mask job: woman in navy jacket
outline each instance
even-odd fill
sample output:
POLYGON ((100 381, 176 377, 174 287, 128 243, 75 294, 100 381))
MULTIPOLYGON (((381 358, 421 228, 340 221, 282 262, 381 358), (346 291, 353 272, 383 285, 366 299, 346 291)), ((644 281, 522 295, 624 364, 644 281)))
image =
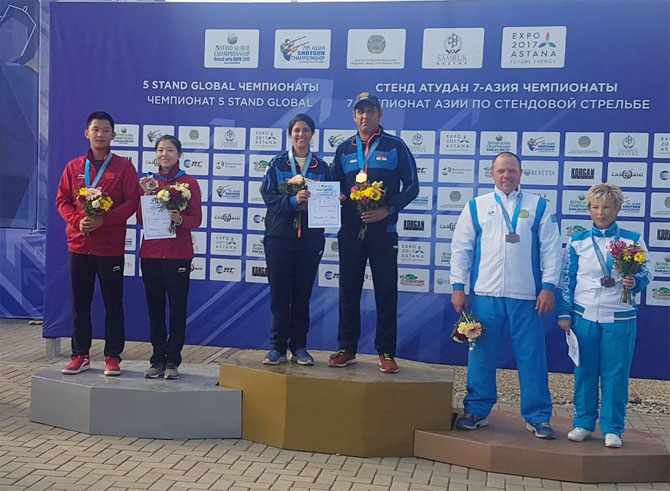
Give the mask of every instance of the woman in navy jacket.
POLYGON ((287 190, 286 181, 330 181, 330 169, 325 162, 311 153, 310 144, 315 128, 312 118, 304 114, 298 114, 289 123, 288 127, 292 142, 291 149, 277 156, 271 161, 262 182, 261 193, 267 206, 265 224, 264 245, 271 296, 271 311, 272 319, 270 337, 271 348, 263 362, 269 366, 287 362, 287 347, 292 353, 291 359, 302 365, 312 365, 314 361, 306 349, 308 331, 310 322, 309 305, 312 289, 325 243, 324 230, 309 228, 307 212, 309 193, 305 188, 294 194, 287 190))

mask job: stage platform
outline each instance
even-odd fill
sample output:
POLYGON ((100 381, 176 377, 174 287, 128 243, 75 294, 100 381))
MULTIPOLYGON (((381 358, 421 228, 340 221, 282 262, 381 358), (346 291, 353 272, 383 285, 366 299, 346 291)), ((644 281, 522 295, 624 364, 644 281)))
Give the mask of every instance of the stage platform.
POLYGON ((122 361, 122 374, 118 377, 103 376, 103 362, 93 362, 91 370, 75 375, 62 375, 59 369, 40 372, 32 376, 30 420, 89 434, 169 439, 196 438, 239 438, 241 434, 241 391, 233 389, 223 389, 217 386, 217 367, 213 365, 181 365, 179 380, 145 379, 143 375, 148 366, 147 362, 122 361))
POLYGON ((262 354, 239 351, 220 365, 219 386, 243 390, 243 420, 242 435, 245 439, 287 449, 368 457, 397 456, 412 456, 415 429, 446 430, 451 426, 453 379, 451 371, 426 364, 399 360, 400 370, 399 374, 386 374, 379 372, 376 356, 359 356, 359 363, 343 368, 331 368, 327 366, 328 352, 313 352, 316 362, 314 366, 300 366, 294 363, 271 366, 262 366, 262 354))
POLYGON ((572 421, 566 418, 552 418, 552 425, 559 437, 553 441, 536 438, 532 433, 525 430, 525 423, 519 414, 500 411, 494 411, 488 419, 490 426, 473 431, 416 431, 414 456, 492 472, 583 483, 666 482, 670 479, 670 453, 661 438, 649 433, 627 430, 623 437, 624 445, 618 449, 605 448, 602 434, 597 432, 594 438, 583 442, 574 442, 567 440, 566 433, 572 429, 572 421))

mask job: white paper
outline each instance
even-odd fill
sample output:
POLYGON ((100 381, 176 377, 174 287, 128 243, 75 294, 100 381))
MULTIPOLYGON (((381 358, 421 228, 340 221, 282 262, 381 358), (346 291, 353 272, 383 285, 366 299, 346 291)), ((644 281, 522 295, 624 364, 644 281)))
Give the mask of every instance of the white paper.
POLYGON ((335 228, 339 229, 341 225, 340 202, 339 198, 340 192, 340 182, 319 182, 313 181, 307 183, 308 190, 310 194, 308 202, 308 212, 309 228, 335 228))
POLYGON ((146 195, 141 197, 142 212, 144 240, 161 239, 168 239, 176 237, 176 232, 169 232, 171 222, 168 211, 161 208, 160 202, 155 195, 146 195))
POLYGON ((566 331, 566 342, 568 346, 568 355, 571 359, 574 362, 575 366, 579 366, 580 362, 579 353, 579 347, 577 338, 573 331, 569 330, 570 331, 566 331))

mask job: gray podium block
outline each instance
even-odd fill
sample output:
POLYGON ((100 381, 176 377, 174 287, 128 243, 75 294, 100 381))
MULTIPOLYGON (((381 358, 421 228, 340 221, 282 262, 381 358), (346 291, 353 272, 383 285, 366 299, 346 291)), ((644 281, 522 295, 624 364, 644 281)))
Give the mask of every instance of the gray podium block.
POLYGON ((89 434, 167 439, 202 438, 241 438, 242 394, 240 390, 217 387, 218 367, 213 365, 181 365, 179 380, 145 379, 142 374, 149 365, 145 362, 124 361, 121 365, 122 373, 119 377, 103 376, 102 363, 94 363, 91 370, 75 375, 64 375, 57 369, 36 373, 32 378, 29 420, 89 434))

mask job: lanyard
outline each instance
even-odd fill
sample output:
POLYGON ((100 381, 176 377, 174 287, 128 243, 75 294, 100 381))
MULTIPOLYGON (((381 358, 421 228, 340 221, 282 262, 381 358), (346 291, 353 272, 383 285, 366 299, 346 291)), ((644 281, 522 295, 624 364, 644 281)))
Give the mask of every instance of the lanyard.
MULTIPOLYGON (((599 263, 604 276, 607 277, 611 277, 611 274, 613 262, 613 257, 611 253, 607 250, 607 259, 606 261, 596 241, 592 229, 591 233, 591 237, 593 246, 599 263)), ((614 239, 615 243, 619 241, 620 235, 620 231, 617 225, 617 227, 614 239)))
POLYGON ((91 162, 87 157, 85 164, 85 184, 87 188, 92 187, 97 187, 97 186, 114 154, 110 152, 97 173, 92 185, 90 179, 90 172, 91 162))
POLYGON ((369 159, 373 154, 377 147, 381 139, 381 136, 370 145, 367 146, 367 150, 365 158, 363 156, 362 141, 358 133, 356 135, 357 152, 359 171, 367 173, 367 163, 369 159))
POLYGON ((148 177, 154 177, 162 180, 165 182, 170 182, 177 179, 182 176, 186 174, 184 170, 179 170, 173 177, 169 179, 163 176, 159 173, 147 173, 148 177))
MULTIPOLYGON (((293 153, 293 146, 288 152, 288 156, 289 162, 291 167, 292 175, 295 176, 299 174, 298 170, 298 166, 296 162, 295 157, 293 153)), ((310 151, 307 156, 305 161, 304 168, 302 171, 303 178, 307 174, 307 170, 312 160, 312 152, 310 151)))
POLYGON ((500 197, 494 192, 494 196, 500 207, 508 229, 510 234, 515 234, 522 202, 522 195, 519 191, 518 200, 516 206, 514 210, 512 219, 511 220, 507 211, 505 207, 502 203, 500 197))

